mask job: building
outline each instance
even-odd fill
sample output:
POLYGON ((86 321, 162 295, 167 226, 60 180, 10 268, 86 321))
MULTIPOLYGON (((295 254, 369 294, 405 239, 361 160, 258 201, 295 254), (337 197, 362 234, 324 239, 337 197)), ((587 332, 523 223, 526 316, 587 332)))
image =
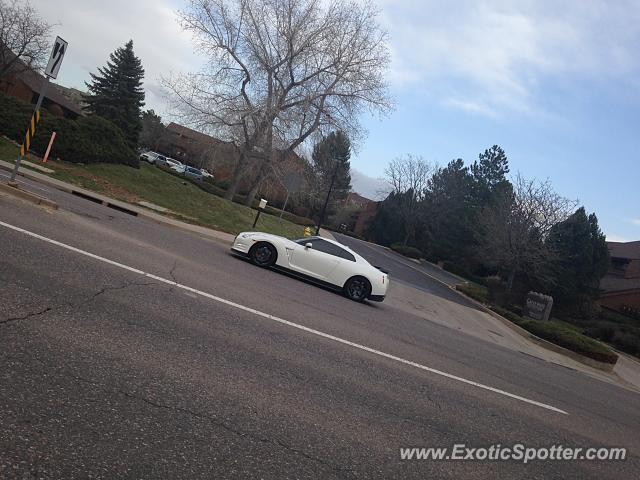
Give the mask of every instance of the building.
POLYGON ((172 122, 166 128, 160 143, 160 148, 163 153, 184 163, 201 168, 207 168, 214 169, 220 174, 225 165, 232 165, 239 159, 239 153, 236 147, 231 143, 221 141, 209 135, 172 122))
MULTIPOLYGON (((15 69, 15 73, 10 74, 0 81, 0 91, 6 94, 35 105, 42 89, 46 82, 46 77, 27 67, 21 60, 16 60, 21 64, 15 69)), ((54 115, 61 117, 72 119, 76 119, 83 114, 82 108, 64 93, 62 89, 53 83, 49 82, 42 105, 46 109, 54 115)))
POLYGON ((350 192, 345 201, 344 208, 355 208, 357 212, 354 220, 352 232, 361 237, 364 237, 368 228, 369 222, 374 218, 378 208, 379 202, 367 198, 355 192, 350 192))
POLYGON ((611 265, 609 271, 601 281, 600 287, 603 292, 600 298, 600 305, 616 310, 621 310, 625 307, 640 310, 640 240, 631 242, 607 242, 611 259, 611 265))

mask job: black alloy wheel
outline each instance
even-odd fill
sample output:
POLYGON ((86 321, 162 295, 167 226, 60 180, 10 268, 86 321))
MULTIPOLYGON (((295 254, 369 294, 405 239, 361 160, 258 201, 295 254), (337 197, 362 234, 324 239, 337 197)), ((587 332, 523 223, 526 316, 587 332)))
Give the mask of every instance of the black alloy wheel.
POLYGON ((371 286, 368 280, 363 277, 357 276, 348 280, 344 287, 344 292, 347 297, 352 300, 360 302, 364 301, 369 295, 371 291, 371 286))
POLYGON ((275 262, 277 258, 277 253, 275 249, 271 244, 264 242, 260 242, 253 246, 250 251, 249 255, 253 263, 258 266, 263 267, 267 267, 272 266, 275 262))

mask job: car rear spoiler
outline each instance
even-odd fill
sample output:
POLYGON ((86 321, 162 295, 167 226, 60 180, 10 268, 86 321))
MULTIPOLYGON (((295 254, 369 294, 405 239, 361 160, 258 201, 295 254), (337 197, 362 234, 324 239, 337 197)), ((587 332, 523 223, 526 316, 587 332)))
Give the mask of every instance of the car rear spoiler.
POLYGON ((386 269, 382 267, 378 266, 373 265, 375 266, 373 267, 381 271, 386 274, 389 274, 389 271, 386 269))

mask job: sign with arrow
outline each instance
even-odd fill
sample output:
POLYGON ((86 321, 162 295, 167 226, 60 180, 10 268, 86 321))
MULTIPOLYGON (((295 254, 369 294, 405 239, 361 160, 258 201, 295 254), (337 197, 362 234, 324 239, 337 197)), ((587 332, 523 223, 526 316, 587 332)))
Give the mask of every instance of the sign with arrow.
POLYGON ((68 43, 64 40, 58 36, 55 41, 53 49, 48 63, 46 67, 44 72, 47 77, 51 78, 56 79, 62 61, 67 49, 68 43))

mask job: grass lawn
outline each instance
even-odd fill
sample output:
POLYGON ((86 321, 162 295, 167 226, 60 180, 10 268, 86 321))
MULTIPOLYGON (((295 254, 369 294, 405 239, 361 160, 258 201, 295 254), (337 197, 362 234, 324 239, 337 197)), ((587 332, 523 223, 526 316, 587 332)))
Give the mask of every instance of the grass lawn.
MULTIPOLYGON (((121 165, 101 164, 79 165, 49 160, 46 166, 56 171, 51 177, 124 201, 135 204, 139 201, 147 201, 168 209, 175 213, 175 217, 185 221, 234 234, 251 229, 256 211, 242 205, 228 201, 202 190, 192 183, 165 172, 142 161, 140 170, 121 165)), ((298 237, 303 235, 304 226, 284 220, 280 222, 277 216, 262 213, 255 229, 289 237, 298 237)), ((18 154, 19 148, 4 138, 0 138, 0 159, 7 161, 14 161, 18 154)), ((41 159, 30 155, 28 160, 35 163, 40 163, 41 159)))

